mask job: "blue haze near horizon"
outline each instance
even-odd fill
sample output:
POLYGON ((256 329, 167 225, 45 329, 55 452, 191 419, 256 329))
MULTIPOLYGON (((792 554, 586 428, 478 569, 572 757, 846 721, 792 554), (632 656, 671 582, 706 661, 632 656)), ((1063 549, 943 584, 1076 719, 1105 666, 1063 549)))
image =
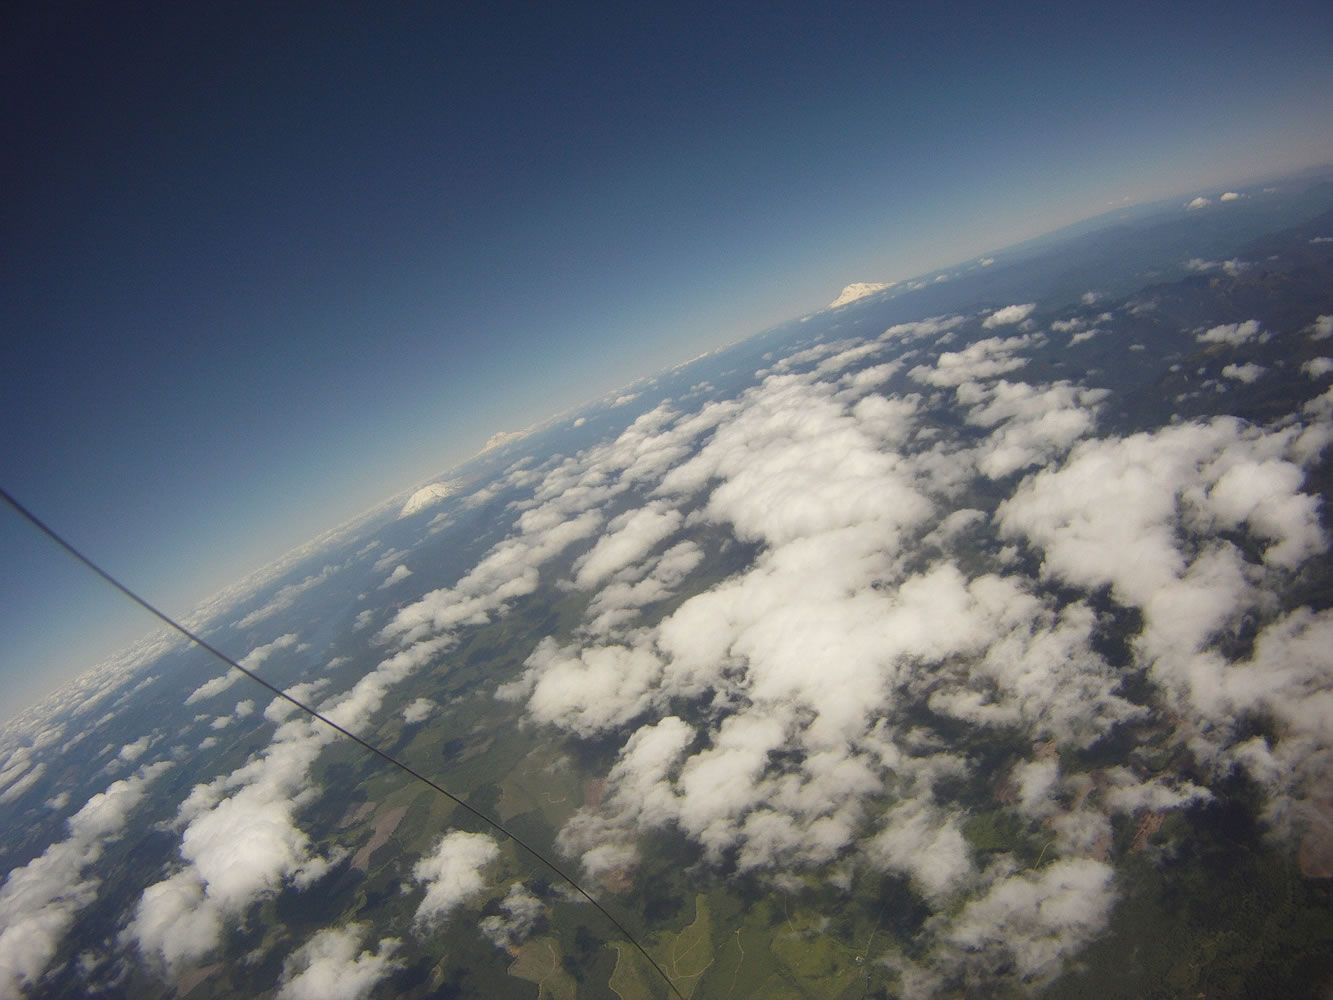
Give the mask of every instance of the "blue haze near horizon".
MULTIPOLYGON (((570 11, 515 5, 401 5, 369 16, 350 7, 195 9, 149 4, 121 10, 36 8, 6 13, 3 116, 14 141, 0 158, 0 223, 7 236, 0 316, 9 351, 0 386, 5 425, 0 481, 109 567, 177 614, 288 548, 475 453, 494 432, 514 431, 659 369, 826 304, 846 282, 907 279, 1107 210, 1325 161, 1333 154, 1328 114, 1333 13, 1297 3, 1258 13, 1240 5, 1123 6, 1066 17, 1032 4, 1011 10, 736 5, 723 11, 681 5, 637 14, 604 4, 570 11)), ((9 715, 150 624, 9 516, 0 525, 6 572, 0 611, 0 700, 9 715)))

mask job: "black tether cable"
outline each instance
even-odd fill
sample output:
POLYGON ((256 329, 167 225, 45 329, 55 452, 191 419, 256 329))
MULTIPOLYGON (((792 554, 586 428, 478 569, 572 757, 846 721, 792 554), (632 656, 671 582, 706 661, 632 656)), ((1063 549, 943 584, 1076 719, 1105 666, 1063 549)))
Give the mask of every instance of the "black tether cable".
POLYGON ((276 695, 375 755, 433 789, 507 837, 571 886, 600 912, 651 965, 679 1000, 686 1000, 667 974, 623 924, 568 874, 557 865, 502 825, 429 778, 385 751, 333 721, 231 658, 144 599, 75 547, 0 486, 0 498, 61 548, 125 596, 192 642, 276 695))

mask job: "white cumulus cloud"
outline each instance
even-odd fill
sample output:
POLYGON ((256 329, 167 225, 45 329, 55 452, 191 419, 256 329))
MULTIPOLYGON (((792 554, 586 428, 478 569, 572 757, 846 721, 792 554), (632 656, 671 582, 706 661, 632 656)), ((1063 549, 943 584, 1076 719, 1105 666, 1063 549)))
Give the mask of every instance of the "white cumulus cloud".
POLYGON ((499 849, 493 839, 487 835, 454 831, 441 838, 430 855, 417 862, 413 869, 413 879, 427 890, 414 915, 414 924, 427 929, 437 927, 455 910, 483 892, 486 886, 482 871, 499 856, 499 849))
POLYGON ((1006 306, 995 310, 983 321, 983 328, 992 329, 1000 326, 1017 324, 1028 318, 1036 307, 1035 303, 1025 303, 1006 306))
POLYGON ((362 1000, 370 996, 376 985, 402 965, 393 956, 402 943, 391 937, 380 941, 375 951, 361 950, 361 944, 368 931, 368 925, 354 923, 343 927, 322 929, 286 959, 278 993, 279 1000, 362 1000))

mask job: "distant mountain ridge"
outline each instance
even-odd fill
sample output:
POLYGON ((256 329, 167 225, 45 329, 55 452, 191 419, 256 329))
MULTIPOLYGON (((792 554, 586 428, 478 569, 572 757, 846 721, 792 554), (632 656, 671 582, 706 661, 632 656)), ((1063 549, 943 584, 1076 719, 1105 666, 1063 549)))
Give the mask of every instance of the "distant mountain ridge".
POLYGON ((446 482, 430 484, 418 490, 407 500, 399 514, 399 518, 405 518, 421 511, 457 492, 457 487, 453 484, 446 482))
POLYGON ((837 308, 880 291, 888 289, 894 286, 896 282, 885 283, 867 282, 856 282, 846 285, 839 296, 827 308, 837 308))

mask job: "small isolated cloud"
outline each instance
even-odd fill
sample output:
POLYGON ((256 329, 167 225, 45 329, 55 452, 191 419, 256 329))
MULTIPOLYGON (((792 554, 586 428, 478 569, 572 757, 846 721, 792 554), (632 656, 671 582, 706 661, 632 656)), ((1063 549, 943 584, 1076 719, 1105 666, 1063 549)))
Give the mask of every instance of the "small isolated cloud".
POLYGON ((1221 195, 1219 200, 1222 202, 1229 202, 1241 199, 1244 196, 1239 193, 1235 192, 1226 192, 1221 195))
POLYGON ((1101 331, 1093 329, 1078 332, 1072 335, 1067 346, 1072 347, 1090 340, 1099 334, 1101 331))
POLYGON ((404 550, 395 547, 391 547, 379 555, 376 560, 372 565, 372 572, 378 573, 386 571, 399 562, 403 556, 407 554, 404 550))
POLYGON ((64 809, 68 805, 71 798, 70 792, 66 790, 61 792, 44 802, 46 807, 55 811, 59 811, 64 809))
POLYGON ((379 586, 378 589, 383 590, 413 575, 412 571, 403 564, 399 564, 379 586))
POLYGON ((980 267, 989 267, 995 263, 995 258, 991 257, 984 257, 977 260, 980 267))
POLYGON ((243 675, 235 671, 230 671, 210 680, 194 690, 187 698, 185 704, 190 705, 215 696, 221 693, 237 683, 243 675))
POLYGON ((1202 196, 1198 196, 1193 199, 1184 206, 1187 210, 1192 211, 1204 208, 1211 204, 1210 199, 1202 196))
POLYGON ((1223 367, 1221 373, 1224 377, 1248 384, 1255 382, 1267 369, 1263 366, 1251 362, 1239 365, 1232 363, 1223 367))
POLYGON ((365 1000, 377 984, 403 964, 393 957, 402 943, 393 937, 380 941, 375 952, 359 950, 368 928, 367 924, 353 923, 341 928, 329 928, 319 931, 304 945, 293 953, 285 962, 278 996, 279 1000, 365 1000))
POLYGON ((1211 328, 1202 333, 1196 335, 1196 340, 1201 343, 1227 344, 1231 346, 1239 346, 1252 340, 1258 339, 1262 340, 1259 320, 1252 319, 1243 322, 1230 324, 1222 324, 1211 328))
POLYGON ((403 712, 404 721, 409 725, 421 722, 436 712, 438 707, 433 701, 423 697, 418 698, 406 707, 403 712))
POLYGON ((1333 314, 1328 315, 1321 315, 1307 328, 1312 340, 1319 341, 1333 337, 1333 314))
POLYGON ((1302 364, 1301 372, 1311 378, 1319 379, 1333 371, 1333 359, 1321 356, 1309 360, 1302 364))
POLYGON ((426 893, 414 916, 414 924, 427 930, 438 927, 453 911, 481 893, 486 888, 482 870, 499 856, 499 848, 491 837, 481 834, 454 831, 441 838, 432 854, 419 861, 413 868, 413 879, 426 887, 426 893))
POLYGON ((525 941, 544 915, 544 907, 540 900, 520 884, 514 884, 500 904, 501 913, 485 917, 480 924, 481 932, 498 948, 512 950, 525 941))
POLYGON ((1082 294, 1080 301, 1084 305, 1093 305, 1103 297, 1102 293, 1090 290, 1082 294))
POLYGON ((1010 305, 996 310, 989 315, 983 322, 983 328, 992 329, 1004 325, 1011 325, 1019 323, 1027 318, 1035 310, 1035 303, 1010 305))
POLYGON ((239 719, 244 719, 251 715, 255 710, 255 702, 251 699, 246 699, 237 704, 235 710, 235 716, 239 719))
POLYGON ((152 740, 152 735, 148 734, 133 742, 122 747, 118 754, 120 760, 128 762, 137 761, 146 751, 152 740))
POLYGON ((1234 277, 1252 268, 1254 265, 1235 258, 1224 261, 1211 261, 1200 258, 1190 258, 1184 265, 1187 270, 1199 273, 1204 273, 1219 269, 1229 276, 1234 277))
POLYGON ((610 408, 617 408, 627 405, 635 400, 639 397, 640 393, 627 393, 617 396, 610 404, 610 408))
POLYGON ((576 428, 582 427, 587 421, 587 417, 580 416, 574 420, 572 426, 576 428))

